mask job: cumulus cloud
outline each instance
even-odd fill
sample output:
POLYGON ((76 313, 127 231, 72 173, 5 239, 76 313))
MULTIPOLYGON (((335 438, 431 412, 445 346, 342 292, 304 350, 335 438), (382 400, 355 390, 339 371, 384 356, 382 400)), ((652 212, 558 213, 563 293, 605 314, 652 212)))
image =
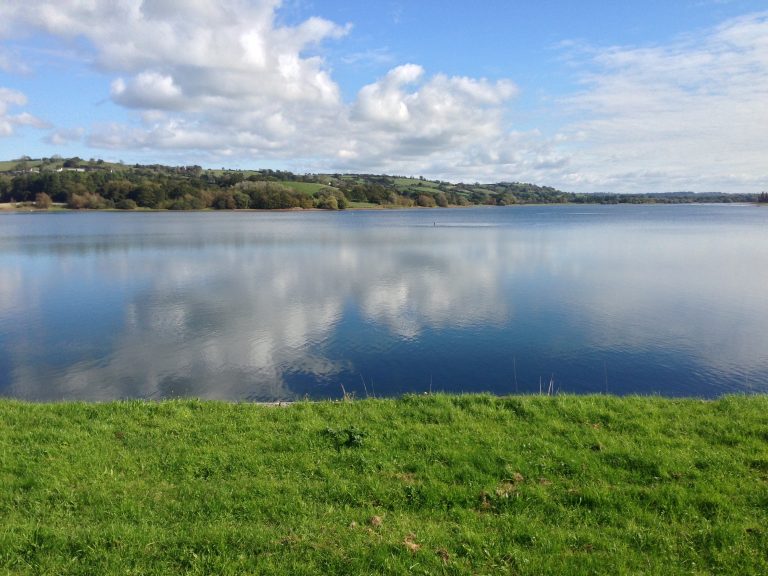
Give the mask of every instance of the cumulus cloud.
POLYGON ((393 69, 381 79, 362 88, 351 108, 346 132, 349 136, 338 149, 336 164, 350 170, 371 170, 391 172, 394 165, 404 173, 437 172, 444 174, 447 167, 466 163, 475 148, 490 146, 508 136, 503 129, 503 112, 505 103, 516 94, 517 88, 509 81, 491 82, 487 80, 439 75, 426 78, 423 68, 415 64, 406 64, 393 69))
POLYGON ((273 22, 278 2, 271 0, 248 1, 236 0, 215 3, 172 0, 128 0, 118 3, 101 0, 85 3, 74 0, 38 3, 35 10, 27 10, 22 2, 10 0, 0 7, 0 13, 6 23, 15 21, 28 28, 66 39, 83 38, 89 42, 96 65, 105 72, 121 74, 112 83, 111 96, 119 104, 139 109, 204 110, 210 107, 225 111, 240 111, 269 106, 271 99, 334 105, 338 100, 338 90, 319 58, 302 56, 304 52, 323 41, 345 35, 347 28, 319 18, 311 18, 295 27, 280 27, 273 22))
POLYGON ((142 72, 131 80, 130 84, 120 77, 111 84, 111 96, 115 102, 130 108, 162 110, 160 109, 177 109, 183 106, 183 96, 181 90, 175 83, 173 77, 153 72, 142 72))
POLYGON ((315 16, 290 27, 277 24, 278 0, 230 0, 216 3, 173 0, 128 0, 118 3, 96 0, 86 3, 73 0, 40 2, 34 11, 26 10, 21 0, 11 0, 0 7, 2 21, 65 39, 86 39, 93 63, 112 78, 109 94, 115 104, 137 112, 134 123, 94 126, 88 142, 96 147, 197 151, 205 154, 266 160, 277 158, 326 169, 406 171, 432 166, 435 170, 456 165, 457 153, 464 164, 482 144, 509 137, 503 130, 504 108, 518 90, 511 82, 428 74, 419 64, 403 64, 361 90, 353 102, 344 102, 319 49, 323 44, 348 34, 351 28, 315 16))
POLYGON ((393 69, 382 79, 361 89, 352 116, 362 121, 364 128, 381 129, 387 127, 393 127, 414 137, 422 135, 428 138, 461 138, 496 135, 501 132, 500 119, 501 105, 515 94, 516 89, 511 82, 503 81, 492 83, 486 80, 461 77, 434 76, 418 88, 409 91, 407 87, 416 83, 424 74, 422 67, 412 64, 407 64, 393 69))
POLYGON ((403 87, 416 82, 423 74, 423 68, 414 64, 406 64, 393 69, 381 80, 373 84, 364 87, 360 92, 358 100, 358 116, 364 120, 402 125, 410 121, 410 112, 403 87))
MULTIPOLYGON (((42 32, 84 51, 82 57, 108 77, 103 94, 131 113, 128 121, 92 126, 85 139, 92 147, 147 151, 167 158, 180 154, 211 162, 226 158, 266 164, 276 160, 294 169, 420 174, 450 180, 498 181, 504 179, 534 181, 571 190, 752 190, 766 187, 764 126, 768 125, 768 13, 751 14, 664 44, 634 47, 586 48, 564 43, 581 84, 573 95, 557 100, 546 125, 561 121, 547 131, 515 129, 508 117, 519 89, 512 81, 444 75, 411 62, 396 66, 345 101, 322 52, 325 46, 349 34, 352 26, 314 17, 290 26, 278 22, 281 0, 224 0, 220 2, 169 0, 89 0, 41 0, 32 11, 20 0, 5 0, 0 7, 0 37, 42 32)), ((0 133, 10 134, 14 124, 5 111, 0 118, 0 133)), ((34 124, 34 118, 17 117, 15 124, 34 124)), ((354 58, 340 58, 342 64, 355 67, 354 58)))

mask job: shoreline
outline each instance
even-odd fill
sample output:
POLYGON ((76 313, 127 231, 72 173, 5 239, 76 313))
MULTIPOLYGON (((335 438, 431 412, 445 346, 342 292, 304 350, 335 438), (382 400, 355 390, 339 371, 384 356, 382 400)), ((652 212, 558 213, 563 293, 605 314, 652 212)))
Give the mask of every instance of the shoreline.
POLYGON ((457 209, 482 208, 486 209, 536 207, 597 206, 688 206, 693 205, 704 206, 708 205, 751 206, 759 207, 768 205, 748 202, 685 202, 667 203, 659 202, 637 203, 576 203, 519 203, 502 206, 478 204, 462 205, 451 205, 444 207, 405 206, 393 205, 382 205, 351 207, 334 210, 319 208, 286 208, 266 209, 254 208, 232 209, 216 209, 212 208, 176 210, 164 208, 138 208, 132 209, 100 208, 96 209, 84 208, 80 209, 58 206, 51 208, 39 208, 32 206, 20 206, 16 203, 0 203, 0 213, 97 213, 101 212, 110 213, 254 213, 277 212, 307 212, 336 213, 366 211, 428 210, 437 211, 457 209))
POLYGON ((298 405, 333 405, 346 404, 350 405, 368 402, 397 402, 407 399, 431 398, 470 399, 484 398, 493 401, 502 401, 546 399, 569 399, 576 400, 605 399, 616 402, 649 401, 673 404, 678 403, 698 403, 711 404, 732 399, 755 399, 759 401, 768 400, 768 392, 729 392, 716 397, 696 396, 665 396, 657 394, 627 394, 621 395, 610 393, 557 393, 553 394, 539 393, 513 393, 501 395, 479 392, 422 392, 424 393, 410 392, 392 396, 378 396, 358 397, 353 395, 337 398, 302 398, 298 399, 257 401, 238 399, 222 399, 202 398, 193 396, 157 398, 132 397, 103 400, 64 399, 58 400, 34 400, 0 395, 0 408, 5 404, 16 404, 32 406, 89 406, 121 405, 130 403, 154 405, 185 403, 237 406, 276 407, 290 407, 298 405))

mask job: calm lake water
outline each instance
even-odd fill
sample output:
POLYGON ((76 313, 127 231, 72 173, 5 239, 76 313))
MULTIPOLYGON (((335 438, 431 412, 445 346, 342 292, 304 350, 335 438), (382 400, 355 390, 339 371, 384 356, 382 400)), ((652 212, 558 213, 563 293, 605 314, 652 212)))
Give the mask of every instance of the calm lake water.
POLYGON ((739 205, 675 206, 542 206, 361 212, 118 213, 0 214, 0 395, 35 400, 193 397, 255 401, 340 397, 343 389, 359 397, 429 391, 513 393, 538 393, 540 389, 572 393, 651 394, 710 397, 733 392, 768 392, 768 209, 739 205))

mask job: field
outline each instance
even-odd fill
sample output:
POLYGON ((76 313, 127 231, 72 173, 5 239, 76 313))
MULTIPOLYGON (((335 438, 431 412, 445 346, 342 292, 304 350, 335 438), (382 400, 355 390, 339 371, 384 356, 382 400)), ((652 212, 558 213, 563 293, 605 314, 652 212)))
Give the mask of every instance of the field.
MULTIPOLYGON (((19 164, 21 160, 2 160, 0 163, 0 172, 5 172, 15 170, 19 164)), ((26 166, 29 168, 37 168, 41 166, 42 162, 39 160, 31 160, 26 162, 26 166)))
POLYGON ((334 188, 325 184, 308 182, 294 181, 282 181, 279 183, 298 192, 309 194, 313 194, 318 191, 323 189, 334 188))
POLYGON ((437 191, 439 190, 439 182, 428 180, 423 180, 416 178, 394 178, 394 185, 398 188, 405 189, 422 188, 437 191))
POLYGON ((0 574, 768 574, 768 396, 728 397, 715 401, 600 396, 510 397, 428 395, 340 402, 299 403, 283 407, 195 401, 33 404, 5 400, 0 405, 0 574))
MULTIPOLYGON (((37 159, 21 160, 17 159, 15 160, 0 160, 0 173, 17 171, 22 164, 25 170, 36 169, 42 172, 53 172, 63 167, 65 159, 37 159)), ((120 171, 124 171, 130 168, 120 163, 107 162, 101 161, 98 163, 81 160, 77 165, 81 167, 92 166, 101 170, 120 171)))

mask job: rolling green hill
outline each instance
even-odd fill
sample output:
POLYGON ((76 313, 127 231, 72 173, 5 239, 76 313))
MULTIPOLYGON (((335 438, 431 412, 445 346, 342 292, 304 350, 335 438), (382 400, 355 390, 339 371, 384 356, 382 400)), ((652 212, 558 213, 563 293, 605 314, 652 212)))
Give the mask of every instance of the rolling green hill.
POLYGON ((128 165, 76 158, 22 158, 0 162, 0 204, 35 203, 40 207, 55 203, 76 209, 130 209, 137 208, 182 210, 189 209, 240 209, 311 208, 342 209, 355 206, 414 207, 572 203, 669 203, 696 202, 754 202, 758 195, 701 194, 687 193, 622 195, 618 194, 578 194, 564 192, 548 186, 520 182, 474 183, 454 183, 417 177, 365 174, 298 174, 277 170, 250 170, 204 169, 200 166, 128 165))

